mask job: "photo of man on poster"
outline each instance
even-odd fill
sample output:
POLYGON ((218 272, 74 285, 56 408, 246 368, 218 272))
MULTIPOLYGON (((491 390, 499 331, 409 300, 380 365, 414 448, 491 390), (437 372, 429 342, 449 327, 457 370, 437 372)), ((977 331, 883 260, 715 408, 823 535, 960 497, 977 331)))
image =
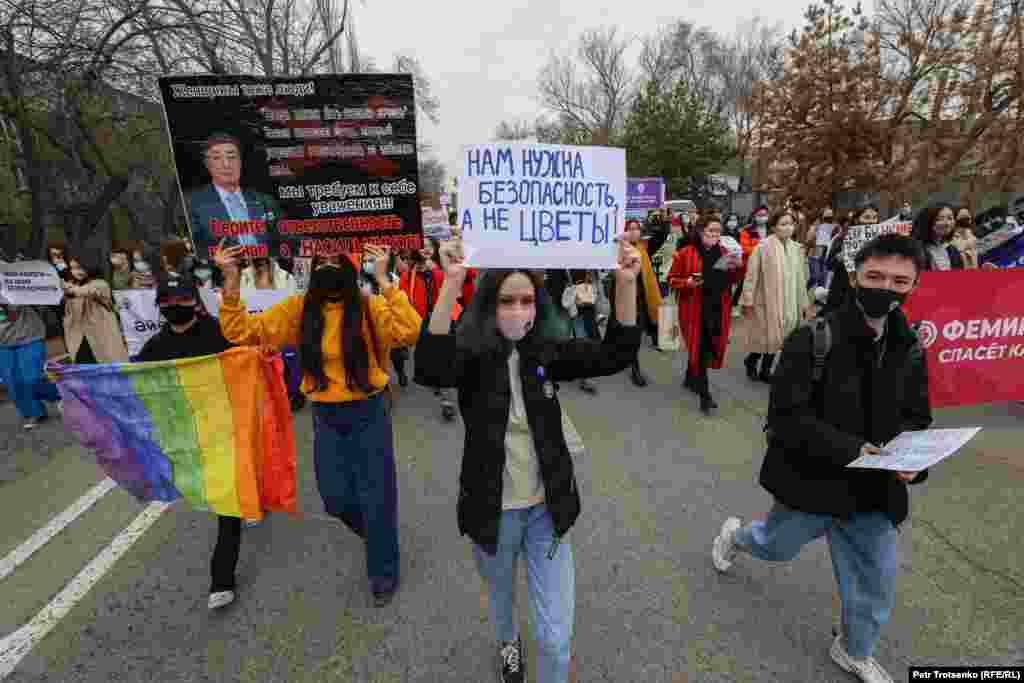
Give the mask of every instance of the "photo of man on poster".
POLYGON ((272 251, 278 240, 276 222, 281 216, 280 206, 271 195, 241 187, 242 165, 242 145, 238 138, 226 132, 215 132, 203 142, 203 163, 211 182, 190 192, 186 198, 194 243, 202 247, 215 245, 226 235, 214 228, 214 221, 261 221, 265 223, 266 232, 261 234, 248 233, 235 235, 240 245, 254 247, 265 243, 272 251))

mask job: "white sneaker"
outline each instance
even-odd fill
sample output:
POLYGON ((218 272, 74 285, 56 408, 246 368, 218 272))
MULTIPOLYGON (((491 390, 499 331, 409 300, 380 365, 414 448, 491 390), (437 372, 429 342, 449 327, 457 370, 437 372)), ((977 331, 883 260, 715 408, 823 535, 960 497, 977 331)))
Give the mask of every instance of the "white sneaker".
POLYGON ((214 610, 222 608, 232 603, 235 599, 235 593, 232 591, 221 591, 219 592, 211 593, 208 602, 208 607, 210 610, 214 610))
POLYGON ((714 540, 712 552, 713 563, 718 571, 725 572, 729 570, 737 553, 735 542, 735 534, 742 524, 740 519, 736 517, 729 517, 722 525, 720 533, 714 540))
POLYGON ((59 415, 63 418, 64 412, 64 404, 63 400, 61 400, 56 403, 56 407, 59 415))
POLYGON ((865 683, 894 683, 893 679, 872 656, 861 659, 855 659, 848 654, 842 644, 841 635, 836 637, 830 649, 830 656, 836 664, 845 671, 853 674, 865 683))
POLYGON ((30 418, 23 424, 23 429, 26 431, 31 431, 35 429, 41 422, 40 418, 30 418))

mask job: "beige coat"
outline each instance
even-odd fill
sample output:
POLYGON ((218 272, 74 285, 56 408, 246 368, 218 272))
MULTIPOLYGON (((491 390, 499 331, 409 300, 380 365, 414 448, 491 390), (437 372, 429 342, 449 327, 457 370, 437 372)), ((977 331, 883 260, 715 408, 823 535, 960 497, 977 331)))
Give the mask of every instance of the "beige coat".
POLYGON ((809 274, 804 247, 792 239, 784 242, 774 235, 770 235, 759 243, 752 253, 749 260, 740 303, 745 307, 754 307, 753 319, 747 321, 748 337, 747 341, 748 351, 756 353, 776 353, 780 351, 786 338, 799 326, 810 301, 807 285, 809 274))
POLYGON ((77 354, 83 339, 87 339, 94 355, 99 363, 128 362, 129 358, 114 305, 109 285, 104 280, 92 280, 81 286, 68 285, 66 288, 64 326, 67 350, 73 361, 77 354))

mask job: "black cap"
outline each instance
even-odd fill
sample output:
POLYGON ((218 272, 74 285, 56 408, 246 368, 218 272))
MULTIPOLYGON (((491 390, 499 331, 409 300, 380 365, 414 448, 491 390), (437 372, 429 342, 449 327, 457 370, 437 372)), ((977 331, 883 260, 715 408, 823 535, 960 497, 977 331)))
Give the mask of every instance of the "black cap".
POLYGON ((162 273, 159 278, 157 289, 157 302, 171 298, 198 298, 198 288, 195 279, 189 274, 180 275, 176 274, 162 273))

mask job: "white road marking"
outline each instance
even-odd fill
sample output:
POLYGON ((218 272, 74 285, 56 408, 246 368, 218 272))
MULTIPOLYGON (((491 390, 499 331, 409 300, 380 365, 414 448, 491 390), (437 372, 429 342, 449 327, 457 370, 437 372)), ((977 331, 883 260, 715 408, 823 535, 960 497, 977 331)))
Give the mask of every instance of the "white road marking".
POLYGON ((117 485, 111 478, 105 478, 49 522, 43 527, 37 530, 32 536, 9 553, 0 562, 0 582, 10 575, 16 568, 30 557, 117 485))
POLYGON ((0 681, 6 679, 21 661, 70 611, 156 521, 171 504, 162 502, 152 502, 87 565, 28 623, 0 641, 0 681))

